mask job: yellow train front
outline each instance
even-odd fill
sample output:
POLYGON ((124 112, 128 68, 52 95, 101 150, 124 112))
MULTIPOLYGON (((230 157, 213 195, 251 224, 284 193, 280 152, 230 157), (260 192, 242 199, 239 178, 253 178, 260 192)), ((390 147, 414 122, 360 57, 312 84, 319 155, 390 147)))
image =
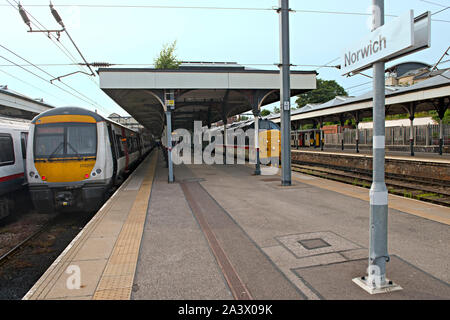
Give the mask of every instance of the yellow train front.
POLYGON ((34 206, 38 212, 54 212, 64 208, 77 210, 90 211, 97 210, 107 197, 112 187, 120 182, 124 174, 132 167, 149 151, 149 146, 141 138, 138 133, 106 119, 95 113, 85 109, 74 107, 62 107, 47 111, 34 118, 30 127, 30 139, 27 150, 27 176, 30 192, 34 206))
MULTIPOLYGON (((259 139, 260 162, 263 164, 267 164, 278 165, 281 154, 281 150, 280 129, 276 123, 266 119, 259 119, 259 133, 258 135, 259 139)), ((216 144, 216 153, 223 154, 224 146, 228 152, 234 152, 234 157, 240 157, 240 155, 245 155, 245 160, 249 161, 249 159, 254 161, 256 154, 254 145, 250 143, 250 139, 248 135, 245 138, 244 146, 235 135, 231 134, 232 139, 222 145, 220 144, 216 144)), ((235 123, 227 125, 228 135, 232 131, 236 132, 241 129, 245 133, 250 129, 254 130, 255 125, 254 120, 247 120, 249 121, 235 123)), ((219 128, 223 136, 224 132, 223 126, 219 128)))

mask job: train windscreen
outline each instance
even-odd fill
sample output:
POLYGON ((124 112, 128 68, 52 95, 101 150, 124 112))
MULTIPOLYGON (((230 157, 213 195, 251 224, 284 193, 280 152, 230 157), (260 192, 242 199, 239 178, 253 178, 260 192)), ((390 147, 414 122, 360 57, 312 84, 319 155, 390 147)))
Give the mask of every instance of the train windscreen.
POLYGON ((45 158, 49 160, 53 158, 67 158, 96 156, 97 144, 97 138, 96 125, 89 123, 70 123, 60 124, 47 124, 37 125, 36 127, 34 143, 34 150, 35 158, 45 158))

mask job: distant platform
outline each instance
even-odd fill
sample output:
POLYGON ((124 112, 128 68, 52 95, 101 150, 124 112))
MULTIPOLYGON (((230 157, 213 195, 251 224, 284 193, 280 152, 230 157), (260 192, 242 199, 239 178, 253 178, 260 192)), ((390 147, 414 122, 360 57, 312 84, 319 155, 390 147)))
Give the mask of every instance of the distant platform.
MULTIPOLYGON (((415 155, 413 157, 409 152, 391 151, 386 151, 386 158, 409 160, 434 161, 445 163, 450 163, 450 153, 443 153, 443 155, 439 155, 438 153, 424 152, 415 152, 415 155)), ((363 156, 372 155, 372 151, 361 150, 358 154, 355 149, 345 148, 344 150, 332 148, 326 148, 326 146, 322 152, 319 147, 317 148, 302 148, 296 149, 292 146, 292 152, 298 151, 307 152, 317 152, 334 153, 347 155, 358 156, 358 155, 363 156)))

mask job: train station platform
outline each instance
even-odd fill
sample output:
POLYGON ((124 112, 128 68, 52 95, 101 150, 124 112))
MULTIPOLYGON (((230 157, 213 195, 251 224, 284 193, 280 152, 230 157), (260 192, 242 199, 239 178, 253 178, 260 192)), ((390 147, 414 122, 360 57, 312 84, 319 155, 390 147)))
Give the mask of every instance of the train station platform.
POLYGON ((387 277, 401 286, 403 290, 382 294, 370 295, 353 283, 352 278, 365 275, 368 261, 369 229, 369 193, 367 189, 293 172, 293 186, 280 187, 280 176, 253 176, 253 167, 245 165, 180 165, 174 167, 175 183, 167 183, 167 172, 160 152, 154 150, 105 204, 26 295, 23 299, 192 299, 196 300, 217 299, 286 299, 290 300, 319 299, 450 299, 450 253, 448 249, 450 217, 450 208, 389 195, 389 250, 391 258, 387 266, 387 277))

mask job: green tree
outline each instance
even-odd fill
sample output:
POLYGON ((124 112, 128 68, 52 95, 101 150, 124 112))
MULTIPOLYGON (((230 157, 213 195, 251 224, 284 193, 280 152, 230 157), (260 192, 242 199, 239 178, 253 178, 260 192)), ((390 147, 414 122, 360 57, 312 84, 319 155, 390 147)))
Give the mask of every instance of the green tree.
POLYGON ((298 95, 298 99, 296 101, 299 109, 309 103, 324 103, 331 100, 337 96, 346 96, 348 95, 344 88, 339 85, 336 81, 332 80, 327 80, 317 79, 317 89, 298 95))
POLYGON ((174 53, 176 48, 176 39, 173 43, 169 44, 164 44, 162 49, 158 57, 154 59, 155 68, 158 69, 178 69, 181 63, 177 58, 174 53))
POLYGON ((266 109, 262 109, 260 113, 261 116, 264 117, 270 115, 270 111, 266 109))
POLYGON ((276 106, 275 106, 272 113, 275 114, 281 113, 280 112, 280 108, 276 106))
MULTIPOLYGON (((449 110, 448 108, 444 114, 443 120, 443 124, 450 124, 450 108, 449 110)), ((440 121, 439 117, 437 112, 433 110, 433 111, 430 112, 431 116, 432 114, 432 118, 435 122, 439 123, 440 121)))

